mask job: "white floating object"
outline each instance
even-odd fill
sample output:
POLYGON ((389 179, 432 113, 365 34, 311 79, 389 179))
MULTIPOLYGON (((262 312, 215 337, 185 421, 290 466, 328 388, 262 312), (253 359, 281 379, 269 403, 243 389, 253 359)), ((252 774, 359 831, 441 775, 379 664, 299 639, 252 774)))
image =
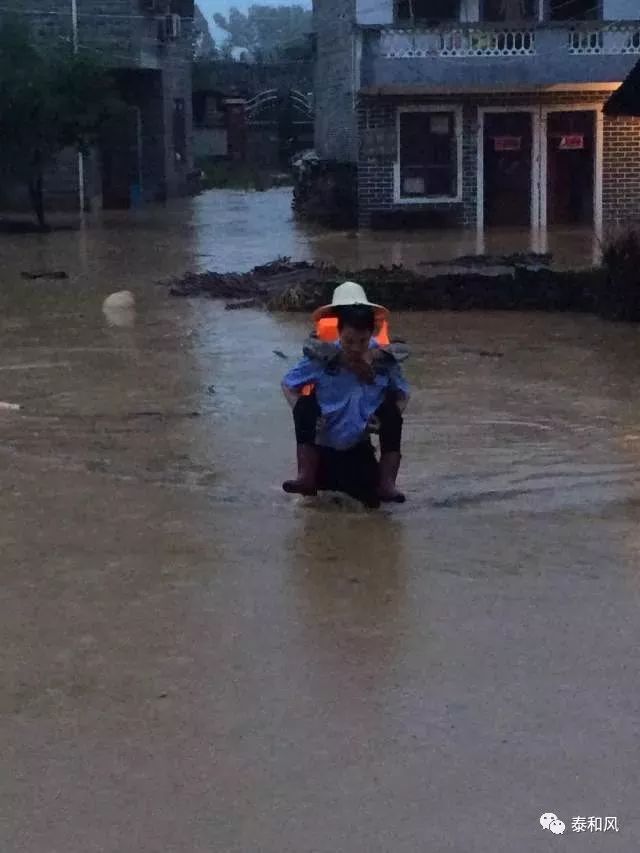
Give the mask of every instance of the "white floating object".
POLYGON ((18 404, 0 401, 0 411, 19 411, 22 407, 18 404))
POLYGON ((119 291, 110 295, 104 300, 102 308, 103 312, 107 321, 108 325, 113 326, 126 328, 131 327, 135 324, 135 296, 129 291, 119 291))
POLYGON ((135 298, 132 292, 124 290, 110 294, 103 302, 103 310, 107 311, 116 310, 133 310, 135 307, 135 298))

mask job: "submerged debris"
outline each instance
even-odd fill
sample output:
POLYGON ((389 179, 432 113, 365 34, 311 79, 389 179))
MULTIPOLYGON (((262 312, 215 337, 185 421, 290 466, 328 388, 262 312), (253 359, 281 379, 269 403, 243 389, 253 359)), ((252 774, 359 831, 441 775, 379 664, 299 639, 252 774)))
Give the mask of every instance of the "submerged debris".
POLYGON ((41 271, 35 272, 23 271, 21 274, 22 278, 28 280, 48 279, 55 280, 66 280, 70 276, 64 271, 41 271))
POLYGON ((305 262, 293 262, 284 256, 268 264, 258 266, 246 273, 218 273, 214 272, 196 273, 188 273, 183 277, 172 280, 168 283, 171 295, 187 297, 198 295, 205 295, 211 298, 240 301, 246 300, 267 301, 273 293, 280 292, 294 284, 309 282, 321 277, 336 276, 338 271, 332 268, 318 266, 305 262))
POLYGON ((259 307, 260 303, 258 299, 253 298, 249 299, 230 302, 225 305, 225 310, 229 311, 232 310, 246 309, 259 307))

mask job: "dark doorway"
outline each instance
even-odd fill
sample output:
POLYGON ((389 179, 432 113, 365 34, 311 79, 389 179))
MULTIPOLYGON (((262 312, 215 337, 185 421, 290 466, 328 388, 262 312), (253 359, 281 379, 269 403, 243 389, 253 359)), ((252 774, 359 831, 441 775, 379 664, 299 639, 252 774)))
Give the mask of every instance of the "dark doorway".
POLYGON ((597 0, 548 0, 548 19, 552 21, 566 21, 599 20, 602 16, 601 3, 597 0))
POLYGON ((142 154, 141 123, 140 109, 134 106, 129 106, 104 131, 101 143, 103 207, 113 209, 127 209, 140 201, 142 194, 141 160, 142 154))
POLYGON ((485 223, 489 226, 529 226, 531 222, 532 166, 532 116, 528 113, 486 113, 484 128, 484 205, 485 223))
POLYGON ((595 145, 595 131, 596 113, 591 111, 550 112, 547 123, 547 139, 548 163, 547 167, 548 225, 578 224, 593 224, 594 215, 595 145))
POLYGON ((437 24, 443 22, 460 21, 460 0, 396 0, 396 16, 398 20, 416 20, 432 24, 437 24))
POLYGON ((483 0, 481 7, 481 20, 488 22, 505 22, 515 24, 522 22, 528 22, 537 17, 537 0, 483 0))

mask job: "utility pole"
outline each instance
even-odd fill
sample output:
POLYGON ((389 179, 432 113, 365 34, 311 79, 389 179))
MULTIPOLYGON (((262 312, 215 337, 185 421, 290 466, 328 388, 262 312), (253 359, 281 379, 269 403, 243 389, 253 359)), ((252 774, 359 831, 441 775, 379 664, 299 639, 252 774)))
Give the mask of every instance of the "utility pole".
MULTIPOLYGON (((81 216, 84 217, 85 205, 84 166, 84 161, 83 154, 80 150, 78 153, 78 170, 79 192, 79 204, 81 216)), ((72 34, 73 52, 77 57, 79 50, 78 23, 78 0, 71 0, 72 34)))

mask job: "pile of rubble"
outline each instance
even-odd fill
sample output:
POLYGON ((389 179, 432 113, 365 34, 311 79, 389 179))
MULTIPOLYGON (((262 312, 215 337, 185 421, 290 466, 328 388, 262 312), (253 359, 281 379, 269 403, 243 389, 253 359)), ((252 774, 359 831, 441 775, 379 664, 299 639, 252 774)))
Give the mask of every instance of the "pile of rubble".
POLYGON ((602 270, 560 271, 552 269, 547 255, 517 255, 490 259, 467 257, 444 263, 421 264, 419 271, 401 266, 382 267, 353 271, 339 270, 332 266, 293 261, 284 257, 245 273, 190 273, 169 283, 172 295, 187 297, 199 295, 226 300, 228 309, 262 306, 272 310, 309 311, 330 301, 334 286, 346 280, 355 280, 364 286, 370 299, 396 310, 523 310, 597 312, 602 300, 604 278, 602 270))
POLYGON ((168 283, 171 295, 186 297, 202 295, 215 299, 233 300, 228 307, 236 307, 236 303, 254 302, 267 304, 283 293, 296 286, 303 287, 312 286, 322 281, 333 280, 340 276, 336 268, 311 264, 307 262, 293 262, 287 258, 280 258, 270 263, 256 267, 248 273, 219 273, 213 272, 189 273, 168 283))

